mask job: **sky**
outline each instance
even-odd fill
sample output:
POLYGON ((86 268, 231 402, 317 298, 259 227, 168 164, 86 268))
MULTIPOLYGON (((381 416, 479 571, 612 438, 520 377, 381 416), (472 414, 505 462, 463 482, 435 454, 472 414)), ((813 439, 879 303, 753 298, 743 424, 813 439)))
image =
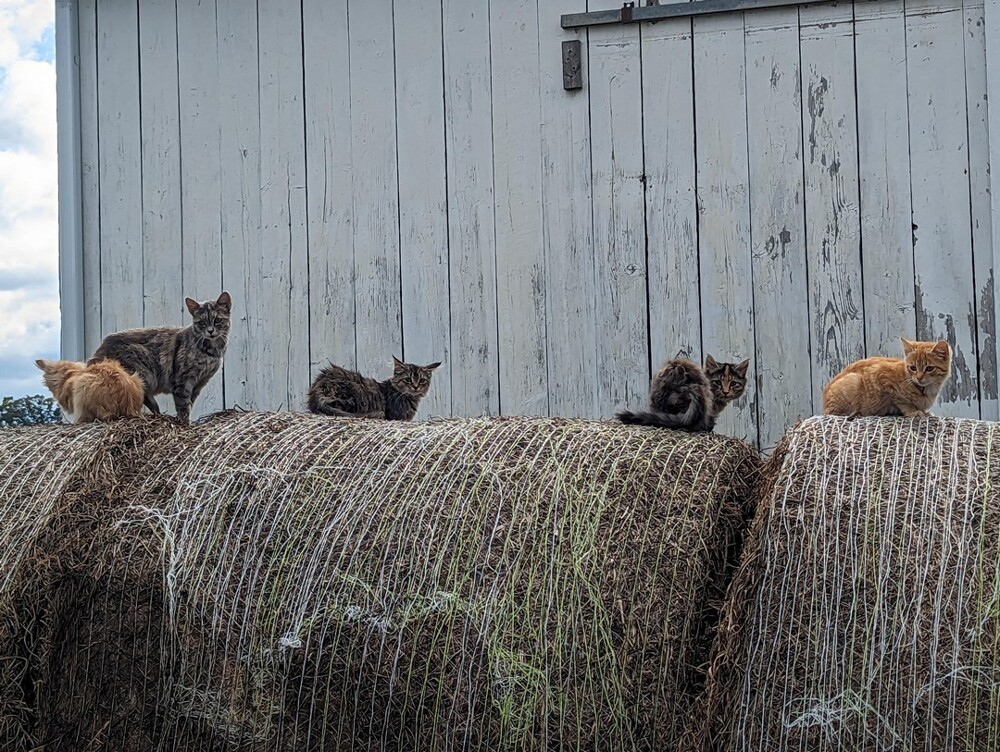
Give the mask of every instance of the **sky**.
POLYGON ((54 0, 0 0, 0 397, 46 393, 33 360, 39 357, 58 357, 59 345, 58 247, 57 202, 56 101, 54 54, 54 0))

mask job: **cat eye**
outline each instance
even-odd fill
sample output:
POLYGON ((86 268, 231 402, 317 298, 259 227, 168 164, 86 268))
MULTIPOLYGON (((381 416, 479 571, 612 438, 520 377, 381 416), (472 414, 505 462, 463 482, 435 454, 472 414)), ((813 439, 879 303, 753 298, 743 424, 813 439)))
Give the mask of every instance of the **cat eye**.
POLYGON ((933 366, 926 366, 924 370, 925 370, 926 373, 931 373, 935 371, 937 367, 933 366))
POLYGON ((912 372, 916 372, 917 370, 916 366, 911 366, 913 365, 909 366, 909 371, 912 372))

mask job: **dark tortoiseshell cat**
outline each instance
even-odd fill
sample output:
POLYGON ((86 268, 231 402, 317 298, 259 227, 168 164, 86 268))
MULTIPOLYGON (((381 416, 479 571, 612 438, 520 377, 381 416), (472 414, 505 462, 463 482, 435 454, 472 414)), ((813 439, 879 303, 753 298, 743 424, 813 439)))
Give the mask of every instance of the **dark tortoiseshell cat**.
POLYGON ((143 403, 155 414, 161 413, 153 395, 168 393, 172 394, 178 419, 185 424, 189 422, 191 407, 203 388, 220 367, 228 338, 232 300, 228 292, 222 292, 217 300, 201 303, 186 297, 185 304, 193 320, 190 327, 170 326, 133 329, 107 335, 88 364, 104 359, 117 360, 125 370, 139 376, 145 388, 143 403))
POLYGON ((652 379, 650 390, 650 410, 645 412, 624 411, 616 415, 622 423, 703 432, 712 431, 719 415, 728 403, 740 397, 745 391, 749 359, 737 364, 716 362, 710 354, 706 359, 704 369, 686 358, 680 358, 666 362, 652 379))
POLYGON ((442 364, 438 362, 423 366, 405 363, 393 357, 394 370, 391 378, 381 382, 332 364, 320 372, 309 389, 308 406, 311 412, 334 416, 409 421, 416 415, 419 401, 428 393, 432 372, 442 364))

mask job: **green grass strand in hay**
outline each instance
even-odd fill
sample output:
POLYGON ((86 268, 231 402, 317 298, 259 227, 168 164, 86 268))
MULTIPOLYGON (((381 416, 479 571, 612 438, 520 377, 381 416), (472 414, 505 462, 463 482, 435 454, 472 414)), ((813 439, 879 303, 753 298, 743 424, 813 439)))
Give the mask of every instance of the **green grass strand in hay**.
MULTIPOLYGON (((746 445, 716 436, 691 436, 585 421, 502 419, 407 425, 320 419, 311 416, 246 414, 216 418, 186 432, 177 431, 148 452, 106 503, 130 534, 110 556, 148 558, 146 547, 130 546, 141 529, 161 546, 153 558, 162 574, 157 583, 122 582, 126 591, 107 600, 116 620, 135 620, 122 604, 164 603, 150 638, 164 654, 165 677, 143 680, 159 699, 132 721, 146 725, 154 711, 162 749, 504 749, 581 748, 659 749, 672 744, 687 719, 711 609, 703 601, 721 577, 718 552, 732 544, 756 458, 746 445)), ((86 658, 100 664, 104 647, 95 642, 86 658)), ((122 720, 116 716, 107 737, 111 744, 122 720)))

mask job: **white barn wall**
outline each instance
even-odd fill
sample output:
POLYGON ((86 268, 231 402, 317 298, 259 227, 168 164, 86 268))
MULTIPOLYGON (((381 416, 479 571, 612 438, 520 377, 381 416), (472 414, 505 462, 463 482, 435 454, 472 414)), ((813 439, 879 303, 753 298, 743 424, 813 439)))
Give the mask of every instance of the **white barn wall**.
POLYGON ((652 369, 678 353, 753 360, 750 394, 724 415, 721 429, 770 447, 794 419, 820 409, 822 386, 848 359, 898 350, 898 336, 946 336, 956 349, 958 371, 940 412, 997 418, 995 261, 996 201, 989 193, 989 164, 997 151, 987 93, 1000 90, 988 51, 1000 49, 995 0, 877 0, 568 31, 559 28, 559 14, 621 5, 582 0, 421 0, 413 2, 338 0, 82 0, 78 1, 82 244, 83 334, 89 352, 109 330, 185 320, 182 297, 212 298, 225 286, 235 299, 234 328, 224 372, 203 395, 196 414, 229 407, 302 410, 308 381, 330 360, 384 377, 394 354, 419 362, 444 360, 421 416, 529 413, 606 417, 622 407, 641 407, 652 369), (584 90, 563 91, 560 42, 581 39, 584 90))

